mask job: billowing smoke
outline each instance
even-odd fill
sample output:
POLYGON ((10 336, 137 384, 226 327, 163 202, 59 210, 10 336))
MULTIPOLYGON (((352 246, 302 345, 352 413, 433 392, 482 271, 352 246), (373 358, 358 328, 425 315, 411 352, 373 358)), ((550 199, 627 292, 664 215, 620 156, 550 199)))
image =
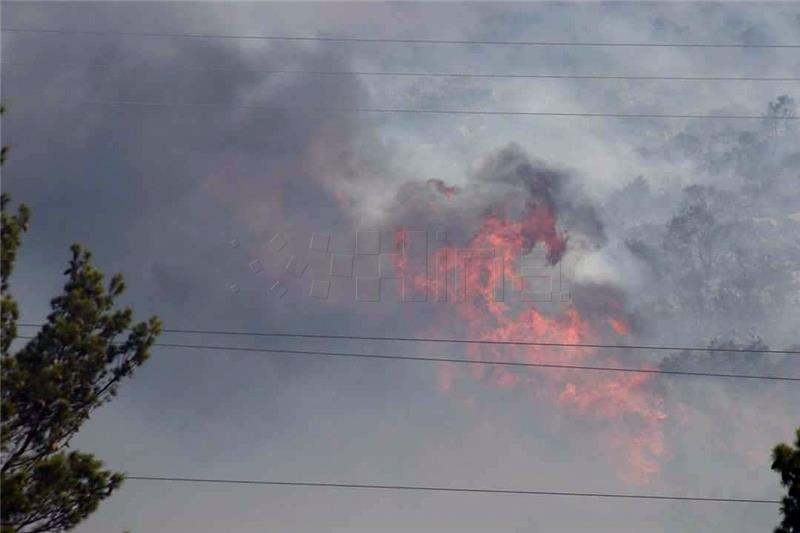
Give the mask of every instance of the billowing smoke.
MULTIPOLYGON (((659 351, 540 346, 389 345, 342 341, 336 350, 461 357, 508 362, 775 376, 800 376, 800 357, 733 351, 796 347, 800 286, 800 154, 795 101, 775 82, 543 81, 310 75, 278 71, 575 72, 707 75, 708 54, 678 49, 628 54, 624 50, 476 47, 369 46, 200 39, 67 38, 66 34, 4 35, 3 55, 30 66, 3 65, 4 141, 12 144, 11 162, 4 166, 4 187, 39 213, 25 245, 28 265, 17 274, 43 304, 22 311, 32 321, 41 316, 68 244, 77 239, 92 248, 105 271, 125 271, 137 314, 159 313, 170 327, 536 341, 560 344, 621 344, 710 347, 715 350, 659 351), (429 302, 400 305, 393 290, 378 302, 354 302, 353 289, 361 258, 351 248, 356 231, 387 228, 400 248, 414 242, 409 232, 427 230, 437 242, 424 264, 397 259, 412 296, 427 290, 429 302), (752 114, 760 108, 771 120, 621 120, 403 115, 301 111, 302 107, 544 110, 752 114), (351 277, 333 277, 333 255, 352 266, 351 277), (159 103, 165 106, 85 105, 116 100, 159 103), (330 294, 310 291, 318 280, 330 284, 330 294), (285 298, 271 288, 277 278, 289 289, 285 298)), ((244 467, 297 479, 430 479, 432 483, 572 488, 587 485, 585 465, 604 476, 607 462, 625 481, 655 483, 646 492, 773 498, 777 488, 769 470, 769 449, 797 424, 798 387, 788 382, 483 365, 436 365, 443 398, 483 403, 481 417, 427 408, 439 395, 427 363, 377 363, 195 351, 155 358, 132 384, 128 410, 110 411, 91 443, 118 454, 120 468, 129 469, 130 448, 173 443, 189 472, 213 463, 244 467), (450 453, 477 426, 494 428, 495 443, 471 442, 450 453), (517 435, 525 467, 513 472, 503 446, 517 435), (489 455, 500 458, 485 471, 471 466, 489 455), (205 436, 187 449, 188 434, 205 436)), ((242 16, 238 9, 168 7, 95 5, 8 3, 6 26, 90 28, 92 19, 109 31, 181 31, 206 34, 343 35, 433 35, 446 25, 449 38, 527 39, 531 31, 580 41, 594 20, 608 20, 598 41, 612 34, 650 42, 793 42, 797 15, 773 16, 759 6, 688 9, 664 6, 538 5, 460 10, 470 22, 452 24, 451 7, 381 4, 301 8, 312 19, 295 19, 288 5, 251 6, 259 16, 242 16)), ((684 530, 755 530, 763 525, 751 509, 682 506, 666 512, 685 520, 684 530)), ((714 51, 717 72, 735 75, 791 75, 791 56, 767 50, 714 51)), ((181 466, 144 453, 139 470, 168 472, 181 466)), ((652 529, 648 509, 632 525, 652 529)), ((176 494, 169 493, 162 512, 170 514, 176 494)), ((607 479, 596 479, 598 490, 613 489, 607 479)), ((564 526, 559 507, 552 523, 564 526)), ((444 499, 430 510, 440 516, 444 499)))
POLYGON ((439 228, 446 230, 455 240, 465 242, 474 232, 481 221, 493 217, 516 220, 521 223, 522 253, 529 253, 537 243, 545 243, 551 263, 559 262, 566 249, 566 243, 573 235, 580 241, 599 248, 605 241, 605 232, 596 209, 582 194, 573 175, 566 170, 547 165, 542 161, 531 159, 519 145, 512 143, 485 158, 463 187, 447 185, 440 178, 408 182, 399 187, 395 200, 389 211, 388 219, 395 224, 406 224, 411 220, 416 227, 439 228))
MULTIPOLYGON (((628 292, 630 307, 641 321, 638 337, 650 344, 707 347, 714 351, 679 351, 667 355, 645 354, 663 370, 785 377, 800 377, 798 356, 758 353, 767 349, 796 349, 798 338, 796 332, 797 314, 800 307, 800 225, 793 215, 800 210, 797 128, 787 119, 751 126, 744 124, 717 129, 692 126, 674 133, 664 144, 647 146, 642 151, 648 161, 659 159, 691 168, 691 184, 661 180, 659 176, 639 176, 610 195, 604 208, 609 230, 628 252, 621 255, 620 267, 638 272, 640 290, 628 292)), ((792 406, 798 402, 794 383, 765 380, 703 379, 661 379, 652 382, 653 393, 663 397, 672 416, 665 434, 668 442, 683 442, 689 433, 712 422, 717 431, 708 438, 710 450, 728 469, 746 472, 763 468, 774 435, 787 434, 794 423, 792 406)), ((792 98, 783 95, 766 105, 765 115, 784 117, 794 114, 792 98)), ((673 451, 673 476, 685 475, 694 453, 676 445, 673 451)))
MULTIPOLYGON (((310 234, 335 226, 337 233, 353 233, 378 197, 393 197, 375 219, 397 230, 396 243, 404 246, 406 230, 439 231, 444 237, 421 270, 415 264, 399 262, 396 267, 410 276, 413 289, 424 289, 439 299, 433 318, 422 326, 432 334, 492 340, 528 339, 548 343, 639 343, 706 346, 736 338, 755 327, 764 344, 781 349, 796 340, 800 253, 800 174, 794 100, 786 95, 764 104, 764 114, 776 119, 753 126, 695 122, 658 141, 642 141, 637 151, 643 166, 628 183, 601 199, 582 190, 593 177, 570 169, 571 161, 541 161, 513 142, 484 156, 458 183, 428 174, 412 180, 395 160, 397 148, 379 141, 379 122, 365 116, 275 109, 309 106, 360 107, 370 98, 362 80, 353 75, 336 77, 265 76, 257 72, 271 69, 348 70, 348 57, 325 49, 270 48, 269 54, 249 54, 228 46, 175 44, 168 55, 160 44, 147 57, 163 70, 162 78, 130 85, 124 76, 100 80, 100 70, 87 68, 73 78, 63 76, 64 66, 22 72, 17 83, 3 88, 50 87, 86 100, 141 99, 247 105, 248 110, 209 105, 196 119, 168 107, 169 121, 159 114, 124 107, 109 115, 76 106, 52 117, 19 100, 9 120, 31 122, 26 131, 75 130, 76 146, 92 136, 87 131, 116 131, 109 144, 129 147, 125 158, 137 161, 131 191, 160 190, 141 211, 116 209, 113 214, 129 231, 130 248, 146 242, 152 254, 144 265, 120 259, 131 271, 149 273, 162 304, 212 309, 199 301, 209 285, 220 286, 228 268, 211 253, 195 262, 204 265, 205 276, 180 259, 209 240, 225 242, 232 232, 223 224, 209 224, 191 240, 181 232, 151 243, 160 229, 201 212, 220 212, 255 258, 268 255, 270 238, 279 233, 295 235, 307 252, 310 234), (223 65, 231 71, 223 78, 210 71, 173 69, 172 57, 187 65, 223 65), (660 168, 685 168, 682 179, 665 179, 660 168), (490 255, 470 256, 470 250, 491 250, 490 255), (65 82, 83 80, 77 88, 65 82)), ((641 481, 655 477, 671 454, 669 435, 681 435, 681 412, 733 420, 724 400, 765 390, 726 383, 709 386, 719 391, 719 401, 705 409, 686 405, 707 385, 671 383, 644 375, 550 370, 540 373, 476 366, 465 373, 444 369, 443 388, 453 390, 465 379, 527 391, 536 402, 556 406, 584 422, 597 424, 598 443, 619 464, 624 477, 641 481)), ((520 347, 469 351, 471 358, 509 361, 793 375, 794 359, 766 358, 725 352, 664 354, 571 348, 520 347)), ((30 160, 30 173, 54 173, 24 150, 37 144, 19 135, 15 141, 20 160, 30 160)), ((75 184, 57 180, 41 209, 57 208, 75 184)), ((110 189, 84 185, 96 205, 115 205, 110 189)), ((120 68, 132 68, 142 50, 120 44, 120 68)), ((766 394, 754 405, 785 404, 781 392, 766 394)), ((252 294, 252 308, 263 299, 264 287, 243 294, 252 294)), ((74 213, 83 228, 95 227, 82 219, 91 209, 74 213)), ((307 280, 283 273, 307 292, 307 280)), ((254 328, 263 324, 259 314, 246 317, 254 328)), ((68 160, 70 149, 64 148, 52 160, 68 160)), ((391 309, 405 321, 409 307, 391 309)), ((737 339, 735 346, 762 346, 737 339)), ((279 267, 286 272, 287 258, 281 255, 279 267)), ((282 301, 268 311, 289 307, 282 301)), ((107 59, 89 56, 98 65, 107 59)), ((282 324, 271 315, 271 327, 282 324)))
MULTIPOLYGON (((445 305, 438 319, 432 322, 429 333, 441 335, 457 329, 468 338, 497 341, 530 340, 544 343, 567 344, 595 343, 627 337, 636 322, 627 308, 627 297, 623 288, 610 283, 579 282, 556 294, 552 286, 540 302, 529 289, 533 279, 525 259, 538 254, 543 259, 537 267, 561 268, 569 253, 578 258, 601 250, 608 240, 596 209, 582 193, 572 174, 528 157, 520 147, 512 144, 486 157, 457 195, 441 194, 450 188, 440 181, 408 182, 400 188, 394 207, 390 210, 391 224, 397 227, 396 242, 408 249, 407 233, 431 227, 447 229, 448 243, 434 250, 420 269, 399 254, 396 266, 410 280, 414 290, 432 293, 445 305)), ((659 397, 646 390, 647 375, 581 374, 562 369, 534 375, 502 366, 490 367, 475 365, 463 376, 447 366, 442 369, 442 389, 451 390, 462 376, 503 388, 521 388, 528 391, 536 402, 546 403, 608 428, 599 431, 598 444, 619 464, 621 476, 631 481, 646 482, 658 473, 664 448, 661 426, 666 418, 659 397)), ((583 347, 553 348, 530 346, 472 348, 467 352, 475 359, 536 363, 613 366, 618 363, 616 355, 583 347)))
MULTIPOLYGON (((478 360, 490 356, 502 361, 541 362, 748 374, 795 375, 798 369, 790 358, 770 360, 754 353, 720 352, 719 348, 766 349, 764 341, 733 340, 737 330, 758 328, 766 317, 775 316, 772 333, 778 345, 787 346, 783 314, 797 304, 799 246, 784 229, 797 223, 786 199, 787 181, 798 180, 786 162, 798 155, 782 137, 790 134, 782 123, 779 129, 709 131, 710 142, 695 130, 689 143, 681 131, 661 149, 660 157, 669 157, 677 141, 694 161, 699 184, 655 188, 644 175, 609 196, 603 212, 582 192, 576 174, 529 157, 519 145, 511 144, 486 157, 458 188, 435 179, 404 183, 388 213, 388 221, 398 228, 397 244, 405 246, 404 232, 411 229, 444 228, 449 238, 447 245, 433 252, 427 264, 438 271, 416 269, 406 262, 396 265, 412 277, 415 288, 449 296, 456 313, 445 312, 431 327, 432 333, 465 329, 465 336, 488 340, 534 340, 547 343, 645 342, 717 348, 710 352, 662 352, 514 347, 472 349, 469 354, 478 360), (570 266, 569 298, 563 302, 496 299, 509 286, 524 296, 526 283, 524 258, 537 254, 553 267, 570 266), (458 257, 466 249, 493 250, 473 268, 458 257), (448 283, 462 279, 467 291, 457 293, 448 283)), ((612 429, 598 432, 599 443, 617 460, 624 478, 642 483, 659 474, 661 463, 675 455, 668 447, 667 433, 677 440, 691 416, 709 416, 710 411, 687 401, 701 399, 691 392, 697 384, 683 385, 646 375, 580 374, 563 371, 532 375, 502 367, 474 366, 467 377, 505 388, 526 388, 537 401, 548 402, 586 419, 603 420, 612 429)), ((763 388, 740 388, 729 380, 717 386, 722 396, 741 390, 757 403, 781 397, 783 388, 758 397, 763 388)), ((463 376, 450 367, 442 370, 442 389, 451 390, 463 376)), ((771 113, 789 113, 790 99, 780 98, 768 106, 771 113)), ((715 415, 727 419, 732 414, 721 405, 715 415)), ((641 150, 646 157, 655 157, 656 147, 641 150)), ((751 453, 734 447, 736 457, 751 453)))

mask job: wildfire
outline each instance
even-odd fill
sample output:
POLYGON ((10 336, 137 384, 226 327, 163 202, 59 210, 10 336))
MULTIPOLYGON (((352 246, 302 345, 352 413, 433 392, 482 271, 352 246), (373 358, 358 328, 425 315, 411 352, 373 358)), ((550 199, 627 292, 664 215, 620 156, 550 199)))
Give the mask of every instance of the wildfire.
MULTIPOLYGON (((477 230, 464 247, 445 246, 434 251, 422 267, 414 266, 403 253, 398 255, 394 265, 414 291, 426 291, 441 301, 445 299, 455 307, 458 320, 467 326, 471 339, 498 341, 526 341, 557 344, 598 344, 613 331, 615 335, 627 335, 631 331, 615 306, 610 306, 602 320, 585 318, 574 304, 558 315, 548 315, 529 302, 510 302, 495 296, 507 281, 513 287, 524 286, 518 263, 520 257, 538 245, 544 245, 550 264, 558 264, 566 250, 567 240, 558 232, 554 210, 548 206, 531 202, 520 216, 510 219, 494 213, 484 215, 477 230)), ((550 369, 535 373, 507 366, 470 365, 469 377, 502 388, 527 387, 537 401, 546 401, 575 415, 602 423, 601 444, 620 463, 620 476, 629 482, 645 483, 658 473, 664 448, 661 426, 666 417, 659 400, 643 388, 650 375, 550 369)), ((469 358, 516 362, 614 366, 619 364, 614 356, 592 348, 578 347, 469 345, 469 358)), ((439 383, 443 391, 452 391, 459 376, 452 365, 439 368, 439 383)), ((396 245, 404 249, 408 247, 408 233, 402 228, 396 230, 396 245)))
POLYGON ((609 324, 612 328, 618 335, 623 336, 630 334, 630 329, 628 325, 621 321, 614 318, 609 318, 608 321, 609 324))

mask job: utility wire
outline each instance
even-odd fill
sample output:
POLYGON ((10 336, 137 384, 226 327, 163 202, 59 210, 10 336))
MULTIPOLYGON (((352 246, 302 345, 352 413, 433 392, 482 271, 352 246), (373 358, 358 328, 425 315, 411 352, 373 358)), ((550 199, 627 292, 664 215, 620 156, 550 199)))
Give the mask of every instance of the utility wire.
MULTIPOLYGON (((622 349, 636 349, 660 351, 695 351, 716 352, 800 355, 800 350, 747 349, 739 348, 689 347, 654 345, 629 345, 585 343, 563 343, 510 340, 463 339, 420 337, 346 335, 299 333, 255 332, 219 330, 162 328, 161 331, 166 333, 222 335, 239 336, 290 338, 352 340, 420 342, 487 345, 504 345, 527 346, 622 349)), ((17 323, 22 327, 42 327, 46 324, 26 323, 17 323)))
POLYGON ((107 36, 193 38, 241 40, 286 41, 305 41, 359 43, 429 44, 466 45, 507 46, 575 47, 630 47, 653 48, 743 48, 788 49, 800 48, 800 44, 754 44, 732 43, 657 43, 635 42, 599 42, 504 40, 455 40, 386 38, 319 36, 294 36, 248 35, 195 33, 165 32, 142 32, 50 28, 27 28, 12 27, 0 29, 5 32, 27 33, 72 34, 107 36))
POLYGON ((129 480, 179 482, 185 483, 257 485, 300 487, 333 488, 404 491, 444 492, 459 493, 551 496, 597 498, 652 500, 715 503, 780 504, 780 500, 744 498, 700 497, 621 493, 579 492, 532 490, 494 489, 406 485, 361 484, 343 483, 308 482, 298 482, 232 479, 217 479, 132 475, 124 477, 129 480))
MULTIPOLYGON (((628 373, 673 375, 703 377, 715 377, 737 379, 765 380, 799 382, 800 377, 722 373, 638 368, 614 367, 549 363, 537 363, 449 357, 415 356, 366 353, 337 352, 314 350, 303 350, 247 347, 205 345, 176 343, 157 343, 152 346, 164 348, 195 349, 232 351, 256 353, 264 353, 272 355, 292 355, 334 357, 364 359, 395 360, 487 365, 530 368, 558 369, 628 373)), ((19 339, 32 340, 34 336, 18 336, 19 339)))
POLYGON ((113 100, 69 101, 61 100, 60 103, 69 103, 77 105, 92 105, 133 106, 162 108, 177 107, 189 108, 196 107, 224 107, 257 111, 292 111, 346 113, 412 114, 447 115, 555 117, 621 118, 646 119, 716 119, 799 120, 800 116, 785 116, 728 114, 724 115, 714 114, 669 114, 647 113, 625 113, 547 112, 479 110, 392 108, 338 107, 300 106, 268 106, 234 105, 222 103, 158 102, 130 100, 113 100))
MULTIPOLYGON (((753 81, 776 82, 791 82, 800 81, 800 77, 768 77, 746 76, 661 76, 639 75, 607 75, 535 74, 450 72, 356 71, 307 70, 299 69, 283 69, 249 70, 226 67, 209 67, 179 66, 174 70, 224 72, 247 74, 293 74, 319 76, 366 76, 411 77, 460 78, 496 79, 563 79, 586 80, 621 80, 644 81, 753 81)), ((59 63, 59 67, 102 69, 120 69, 121 65, 105 64, 96 64, 82 65, 78 63, 59 63)), ((28 62, 1 61, 0 64, 15 66, 42 66, 38 63, 28 62)), ((122 68, 149 68, 149 66, 140 64, 122 68)))

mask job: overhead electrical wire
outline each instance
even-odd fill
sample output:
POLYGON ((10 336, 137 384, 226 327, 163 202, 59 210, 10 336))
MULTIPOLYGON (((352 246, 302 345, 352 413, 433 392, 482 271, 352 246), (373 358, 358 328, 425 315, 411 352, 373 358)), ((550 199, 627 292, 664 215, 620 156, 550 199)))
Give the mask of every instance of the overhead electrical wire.
POLYGON ((758 43, 683 43, 609 42, 593 41, 589 42, 548 40, 537 41, 529 40, 466 40, 444 39, 405 38, 356 37, 352 36, 327 36, 251 35, 169 32, 144 32, 78 29, 9 27, 0 29, 0 31, 15 33, 34 33, 134 37, 198 38, 207 39, 242 40, 285 41, 304 41, 358 43, 428 44, 504 46, 571 47, 628 47, 651 48, 730 48, 793 49, 800 48, 800 44, 758 43))
POLYGON ((737 120, 799 120, 800 116, 755 115, 737 114, 676 114, 642 113, 589 112, 506 111, 490 110, 436 109, 356 107, 292 106, 274 106, 236 105, 214 102, 199 103, 187 102, 159 102, 135 100, 86 100, 82 101, 50 100, 50 102, 74 105, 89 105, 132 106, 162 108, 222 107, 255 111, 342 113, 402 114, 425 115, 505 116, 548 117, 620 118, 645 119, 714 119, 737 120))
MULTIPOLYGON (((185 71, 193 71, 224 72, 244 74, 290 74, 320 76, 359 76, 459 78, 494 79, 561 79, 584 80, 618 80, 641 81, 708 81, 741 82, 751 81, 766 82, 793 82, 800 81, 800 77, 721 76, 612 75, 598 74, 565 74, 509 73, 451 72, 398 71, 348 70, 337 71, 332 70, 280 69, 253 70, 224 67, 178 66, 170 69, 185 71)), ((97 69, 114 69, 153 68, 145 64, 128 65, 63 63, 59 62, 58 67, 97 69)), ((30 62, 0 61, 0 64, 15 66, 41 66, 40 63, 30 62)))
MULTIPOLYGON (((176 343, 168 343, 156 342, 152 346, 162 348, 195 349, 258 353, 273 355, 307 356, 331 357, 361 359, 394 360, 448 363, 531 368, 630 373, 703 377, 796 382, 800 382, 800 377, 769 375, 761 375, 726 373, 703 371, 690 371, 648 368, 638 368, 531 362, 508 361, 473 358, 418 356, 312 350, 303 350, 276 348, 267 348, 176 343)), ((25 340, 32 340, 33 336, 18 336, 17 338, 25 340)))
POLYGON ((154 476, 128 475, 124 479, 142 481, 154 481, 208 484, 262 485, 271 486, 378 490, 399 491, 436 492, 507 495, 550 496, 594 498, 652 500, 713 503, 760 504, 780 504, 781 500, 748 498, 700 497, 663 495, 632 493, 581 492, 565 491, 502 489, 409 485, 335 483, 231 479, 220 479, 154 476))
MULTIPOLYGON (((697 351, 731 353, 748 353, 800 355, 800 350, 753 349, 737 348, 648 345, 607 344, 593 343, 562 343, 516 340, 465 339, 397 336, 378 336, 276 332, 193 329, 161 328, 163 333, 198 334, 262 337, 318 339, 418 342, 465 344, 531 346, 623 349, 634 349, 664 351, 697 351)), ((17 323, 21 327, 42 327, 46 324, 29 323, 17 323)))

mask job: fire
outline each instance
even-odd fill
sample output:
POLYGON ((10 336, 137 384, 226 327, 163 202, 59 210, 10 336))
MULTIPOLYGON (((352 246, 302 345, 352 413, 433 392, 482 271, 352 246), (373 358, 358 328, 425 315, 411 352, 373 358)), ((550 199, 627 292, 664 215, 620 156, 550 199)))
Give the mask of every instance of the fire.
POLYGON ((624 322, 620 320, 613 318, 609 318, 608 321, 609 324, 612 328, 618 335, 623 336, 630 334, 630 329, 628 325, 624 322))
MULTIPOLYGON (((524 285, 517 263, 520 256, 541 244, 546 250, 548 261, 553 265, 562 259, 568 241, 558 231, 553 210, 547 206, 531 203, 522 215, 515 219, 491 213, 483 217, 478 228, 465 247, 446 246, 434 251, 428 259, 426 267, 415 268, 404 254, 397 255, 395 266, 415 291, 424 290, 442 302, 444 298, 454 306, 460 323, 466 324, 471 339, 495 341, 525 341, 560 344, 597 344, 606 339, 611 329, 616 335, 627 335, 631 330, 621 317, 617 306, 609 306, 607 318, 588 320, 573 304, 558 315, 548 315, 529 302, 511 302, 495 297, 506 281, 516 288, 524 285)), ((651 375, 551 369, 534 372, 509 366, 470 365, 470 378, 504 389, 526 387, 537 401, 543 401, 603 426, 600 437, 601 445, 619 462, 621 478, 631 482, 645 483, 658 473, 664 449, 662 425, 666 417, 659 400, 644 388, 651 375)), ((468 349, 469 358, 513 362, 611 366, 620 366, 615 357, 597 349, 578 347, 472 345, 468 349)), ((453 365, 439 368, 439 383, 443 391, 452 391, 459 376, 453 365)), ((407 232, 399 227, 395 232, 397 246, 405 249, 408 245, 407 232)))

